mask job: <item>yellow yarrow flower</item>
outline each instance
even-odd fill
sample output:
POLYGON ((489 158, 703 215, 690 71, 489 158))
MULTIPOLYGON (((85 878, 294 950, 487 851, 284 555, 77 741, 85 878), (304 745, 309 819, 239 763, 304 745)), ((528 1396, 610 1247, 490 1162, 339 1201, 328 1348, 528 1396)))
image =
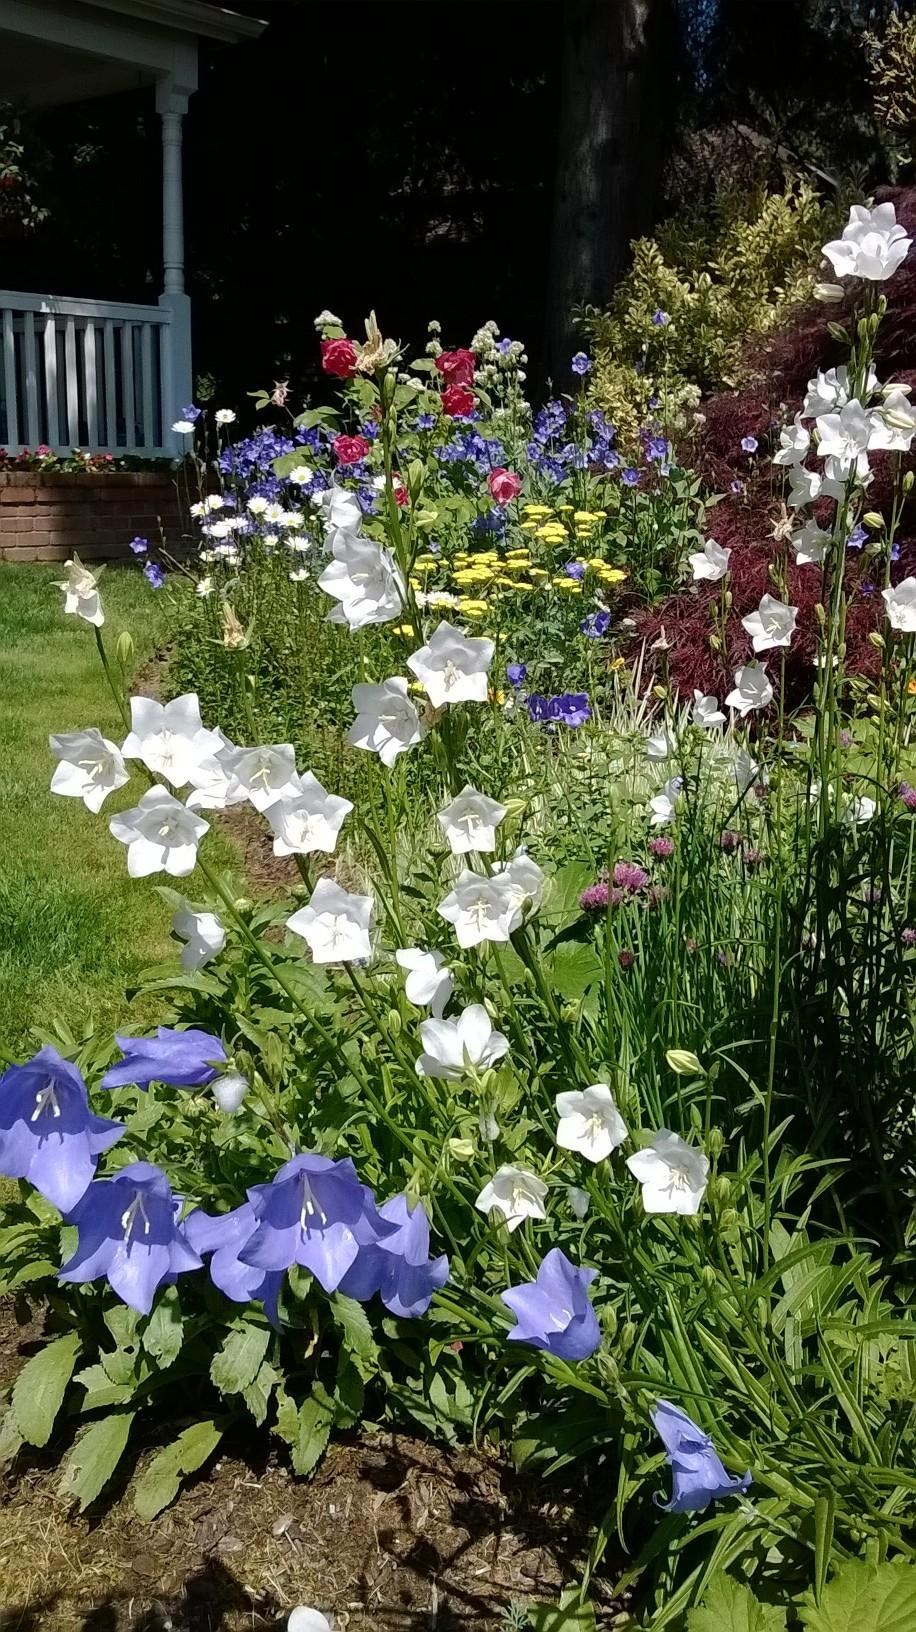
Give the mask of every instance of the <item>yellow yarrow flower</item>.
POLYGON ((568 578, 554 578, 552 581, 553 587, 560 591, 570 594, 582 594, 582 585, 580 581, 568 578))
POLYGON ((550 575, 545 569, 533 567, 530 570, 530 577, 539 582, 548 579, 550 575))
POLYGON ((464 616, 475 618, 485 616, 489 609, 489 601, 470 598, 461 598, 458 609, 464 616))
POLYGON ((539 516, 541 517, 553 514, 552 507, 540 504, 526 503, 522 508, 524 514, 532 517, 539 516))
POLYGON ((557 513, 561 514, 566 513, 574 513, 574 506, 570 504, 566 504, 557 507, 557 513))
POLYGON ((597 574, 606 584, 616 584, 625 581, 627 577, 627 573, 623 570, 618 568, 603 566, 602 570, 597 574))
POLYGON ((413 638, 415 634, 412 624, 400 624, 394 627, 392 632, 396 635, 408 638, 413 638))

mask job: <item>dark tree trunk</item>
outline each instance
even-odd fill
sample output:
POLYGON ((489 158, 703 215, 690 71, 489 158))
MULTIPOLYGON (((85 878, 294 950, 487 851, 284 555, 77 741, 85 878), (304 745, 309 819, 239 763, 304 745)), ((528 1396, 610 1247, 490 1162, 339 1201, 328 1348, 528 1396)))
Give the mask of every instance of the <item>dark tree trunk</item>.
POLYGON ((577 348, 571 310, 579 303, 605 303, 627 262, 630 240, 651 227, 672 113, 677 26, 670 0, 565 0, 562 101, 549 285, 547 356, 555 381, 565 381, 572 352, 577 348))

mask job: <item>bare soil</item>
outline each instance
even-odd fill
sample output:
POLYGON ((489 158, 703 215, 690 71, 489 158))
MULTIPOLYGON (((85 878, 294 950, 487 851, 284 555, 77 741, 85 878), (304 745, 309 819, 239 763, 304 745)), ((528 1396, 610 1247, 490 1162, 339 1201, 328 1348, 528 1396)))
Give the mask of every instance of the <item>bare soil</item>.
MULTIPOLYGON (((561 1587, 575 1580, 586 1549, 585 1516, 484 1453, 433 1446, 410 1436, 384 1432, 336 1442, 310 1482, 295 1480, 278 1458, 267 1433, 223 1456, 180 1494, 173 1506, 149 1525, 135 1517, 129 1493, 115 1492, 80 1517, 59 1493, 58 1458, 49 1453, 21 1456, 0 1484, 0 1632, 237 1632, 284 1627, 291 1607, 306 1602, 331 1614, 338 1632, 505 1632, 509 1603, 555 1600, 561 1587)), ((11 1382, 17 1367, 41 1342, 41 1317, 18 1323, 11 1303, 0 1307, 0 1385, 11 1382)))

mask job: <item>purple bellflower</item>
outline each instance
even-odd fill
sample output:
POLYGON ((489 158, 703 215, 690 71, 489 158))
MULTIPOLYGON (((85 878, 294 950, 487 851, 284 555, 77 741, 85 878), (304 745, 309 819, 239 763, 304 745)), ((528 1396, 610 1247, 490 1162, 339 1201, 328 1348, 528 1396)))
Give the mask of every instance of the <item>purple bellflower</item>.
MULTIPOLYGON (((392 1198, 379 1209, 379 1217, 395 1226, 395 1232, 379 1240, 373 1237, 360 1251, 354 1263, 344 1276, 339 1288, 343 1293, 365 1303, 378 1291, 385 1308, 400 1318, 417 1318, 427 1312, 434 1291, 444 1285, 448 1277, 448 1259, 446 1254, 431 1260, 429 1256, 430 1232, 428 1218, 422 1205, 418 1203, 411 1212, 403 1194, 392 1198)), ((357 1225, 358 1238, 366 1232, 366 1226, 357 1225)))
POLYGON ((610 625, 611 620, 610 613, 602 608, 587 615, 580 624, 580 631, 590 639, 601 639, 606 633, 610 625))
POLYGON ((581 377, 590 371, 592 366, 591 361, 585 353, 580 351, 575 354, 571 360, 570 366, 573 373, 581 377))
POLYGON ((712 1500, 736 1493, 745 1493, 751 1482, 751 1472, 734 1477, 728 1475, 713 1445, 711 1438, 676 1405, 660 1399, 651 1413, 652 1422, 663 1442, 673 1474, 673 1492, 671 1502, 661 1505, 669 1512, 703 1511, 712 1500))
POLYGON ((513 686, 520 686, 525 680, 527 676, 527 666, 523 663, 511 663, 507 665, 506 674, 509 681, 513 686))
POLYGON ((381 1218, 370 1190, 360 1182, 350 1158, 335 1161, 313 1153, 302 1153, 281 1166, 272 1183, 252 1187, 247 1193, 257 1220, 257 1229, 239 1253, 242 1263, 261 1270, 284 1271, 296 1263, 310 1270, 328 1294, 336 1290, 361 1250, 396 1232, 398 1226, 381 1218))
POLYGON ((569 1361, 584 1360, 595 1352, 600 1342, 600 1328, 586 1289, 598 1271, 576 1267, 559 1248, 553 1248, 543 1258, 534 1282, 512 1287, 499 1295, 516 1316, 517 1326, 507 1334, 509 1341, 522 1342, 569 1361))
POLYGON ((157 563, 153 562, 147 562, 143 569, 143 573, 153 589, 158 589, 162 587, 165 582, 166 576, 164 569, 157 563))
POLYGON ((226 1064, 226 1053, 219 1039, 204 1031, 195 1029, 181 1030, 159 1027, 156 1036, 133 1038, 116 1034, 116 1041, 126 1057, 107 1071, 101 1081, 101 1087, 105 1090, 131 1084, 146 1089, 154 1080, 176 1087, 206 1087, 217 1078, 226 1064))
POLYGON ((164 1172, 151 1164, 141 1161, 124 1167, 113 1178, 93 1180, 78 1203, 67 1213, 66 1222, 78 1226, 78 1248, 58 1273, 61 1282, 84 1283, 105 1277, 122 1301, 144 1316, 150 1312, 156 1292, 163 1283, 171 1283, 178 1274, 203 1267, 201 1260, 176 1223, 180 1203, 173 1195, 164 1172))
POLYGON ((136 555, 142 555, 147 553, 149 548, 149 541, 144 537, 137 535, 129 543, 130 550, 136 555))
POLYGON ((11 1178, 25 1178, 63 1213, 69 1211, 81 1198, 95 1175, 98 1156, 120 1138, 125 1129, 120 1123, 94 1115, 89 1106, 86 1088, 79 1070, 48 1044, 25 1064, 11 1066, 0 1079, 0 1172, 11 1178))
POLYGON ((258 1219, 250 1202, 246 1201, 230 1212, 220 1215, 210 1215, 198 1208, 185 1219, 182 1228, 191 1247, 200 1255, 212 1254, 209 1266, 210 1277, 216 1287, 231 1301, 244 1304, 254 1300, 262 1301, 272 1325, 279 1326, 278 1299, 285 1271, 266 1271, 244 1263, 238 1255, 258 1229, 258 1219))

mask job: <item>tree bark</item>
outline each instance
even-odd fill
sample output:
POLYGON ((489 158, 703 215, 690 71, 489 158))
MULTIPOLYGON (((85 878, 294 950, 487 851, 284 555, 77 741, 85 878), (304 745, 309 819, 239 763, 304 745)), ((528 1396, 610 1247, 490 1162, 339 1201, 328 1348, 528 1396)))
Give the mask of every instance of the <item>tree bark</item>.
POLYGON ((630 241, 651 227, 672 113, 676 23, 668 0, 565 0, 561 115, 549 283, 547 358, 555 381, 562 382, 568 373, 570 356, 577 347, 572 311, 577 304, 606 302, 627 262, 630 241))

